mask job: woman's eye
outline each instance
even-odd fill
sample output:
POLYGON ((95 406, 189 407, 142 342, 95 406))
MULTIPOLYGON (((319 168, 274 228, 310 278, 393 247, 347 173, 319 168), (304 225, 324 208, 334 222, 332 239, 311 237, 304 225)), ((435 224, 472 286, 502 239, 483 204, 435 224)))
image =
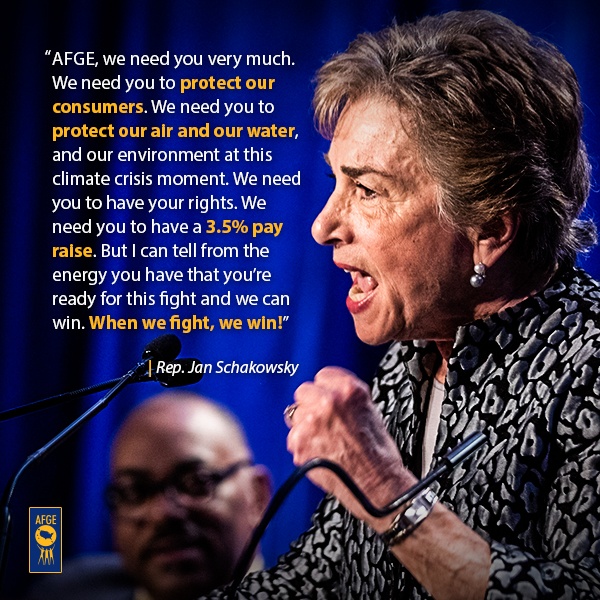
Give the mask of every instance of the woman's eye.
POLYGON ((376 196, 377 192, 367 187, 359 182, 355 182, 356 187, 361 190, 365 198, 371 198, 376 196))

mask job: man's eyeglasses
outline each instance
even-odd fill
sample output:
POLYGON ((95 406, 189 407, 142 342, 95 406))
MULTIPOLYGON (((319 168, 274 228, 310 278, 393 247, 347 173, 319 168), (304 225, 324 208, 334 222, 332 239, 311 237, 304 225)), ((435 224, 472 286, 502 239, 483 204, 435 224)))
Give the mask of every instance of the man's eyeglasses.
POLYGON ((130 481, 124 482, 115 482, 108 485, 105 491, 105 498, 109 508, 120 516, 132 518, 142 513, 147 503, 161 493, 170 492, 171 497, 175 496, 178 502, 182 503, 186 500, 205 500, 210 498, 219 484, 233 475, 242 468, 253 465, 251 460, 247 459, 239 461, 220 471, 207 471, 203 466, 176 471, 161 481, 153 481, 148 479, 132 477, 130 481))

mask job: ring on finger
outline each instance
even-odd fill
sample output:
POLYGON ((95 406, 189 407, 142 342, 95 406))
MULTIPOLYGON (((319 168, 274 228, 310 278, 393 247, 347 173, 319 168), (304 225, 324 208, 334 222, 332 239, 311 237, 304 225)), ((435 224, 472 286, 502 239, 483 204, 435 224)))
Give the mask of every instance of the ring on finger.
POLYGON ((293 424, 292 419, 293 421, 293 416, 295 412, 298 407, 298 405, 294 403, 295 404, 288 405, 284 410, 284 420, 286 424, 289 428, 291 428, 293 424))

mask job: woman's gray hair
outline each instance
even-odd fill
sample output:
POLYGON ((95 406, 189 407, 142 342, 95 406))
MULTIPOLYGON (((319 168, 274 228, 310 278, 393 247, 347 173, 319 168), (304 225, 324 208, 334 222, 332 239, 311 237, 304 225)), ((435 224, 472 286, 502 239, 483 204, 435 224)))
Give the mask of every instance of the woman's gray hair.
POLYGON ((590 191, 590 167, 581 135, 583 113, 576 74, 562 54, 552 45, 532 35, 505 18, 486 11, 469 11, 426 17, 414 23, 395 24, 376 34, 361 34, 345 52, 334 56, 319 70, 314 100, 315 118, 320 132, 330 140, 343 108, 365 96, 393 101, 408 119, 409 135, 413 135, 424 167, 441 188, 438 202, 440 218, 464 233, 470 226, 491 231, 502 216, 509 211, 519 218, 518 244, 522 259, 543 270, 573 264, 577 253, 588 249, 597 240, 594 223, 578 219, 590 191))

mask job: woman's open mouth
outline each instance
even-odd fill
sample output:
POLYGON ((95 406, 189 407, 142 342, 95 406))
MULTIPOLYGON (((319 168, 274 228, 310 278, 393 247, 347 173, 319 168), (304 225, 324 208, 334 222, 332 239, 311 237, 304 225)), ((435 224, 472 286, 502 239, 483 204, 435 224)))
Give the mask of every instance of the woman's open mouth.
POLYGON ((367 308, 377 289, 378 283, 372 276, 365 272, 349 266, 342 266, 342 268, 352 276, 352 284, 348 292, 346 303, 347 307, 351 314, 357 314, 367 308))

